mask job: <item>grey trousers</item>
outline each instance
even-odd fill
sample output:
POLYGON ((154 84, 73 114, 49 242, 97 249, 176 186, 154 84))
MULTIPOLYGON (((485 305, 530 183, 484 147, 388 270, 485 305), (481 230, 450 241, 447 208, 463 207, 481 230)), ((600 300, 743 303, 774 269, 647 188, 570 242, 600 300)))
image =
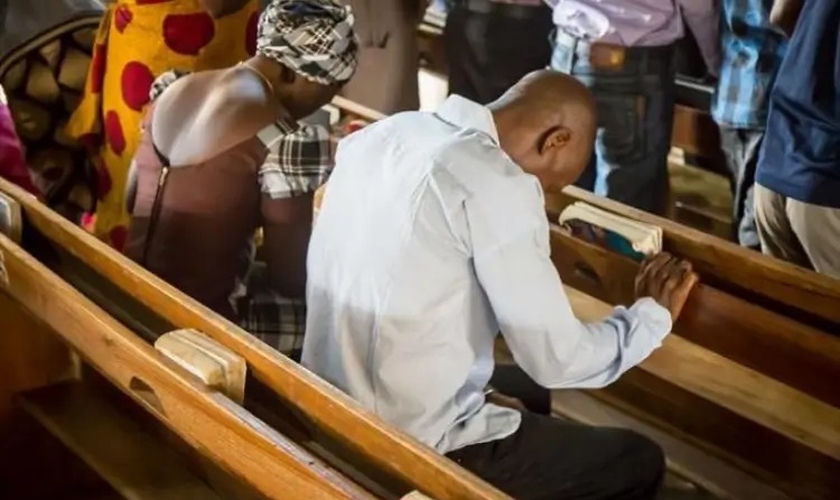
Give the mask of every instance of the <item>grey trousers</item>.
POLYGON ((719 125, 721 144, 731 176, 733 192, 733 228, 739 244, 749 248, 758 249, 760 245, 755 219, 754 187, 757 162, 764 135, 764 129, 751 129, 735 128, 719 125))
POLYGON ((763 253, 785 260, 835 278, 840 279, 840 209, 809 204, 788 198, 762 186, 755 185, 755 195, 756 220, 763 253))
POLYGON ((420 20, 420 0, 342 0, 353 7, 356 18, 356 31, 360 44, 358 68, 354 76, 341 91, 341 95, 358 103, 386 114, 419 109, 418 73, 419 69, 419 54, 417 31, 420 20))

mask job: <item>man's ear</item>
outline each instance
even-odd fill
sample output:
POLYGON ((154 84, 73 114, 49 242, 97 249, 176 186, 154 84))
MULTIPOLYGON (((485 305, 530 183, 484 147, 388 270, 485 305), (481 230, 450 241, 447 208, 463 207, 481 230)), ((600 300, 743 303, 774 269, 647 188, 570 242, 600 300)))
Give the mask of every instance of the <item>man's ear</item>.
POLYGON ((563 126, 556 126, 545 132, 539 144, 539 151, 541 155, 552 151, 550 150, 559 150, 565 147, 571 141, 571 130, 563 126))

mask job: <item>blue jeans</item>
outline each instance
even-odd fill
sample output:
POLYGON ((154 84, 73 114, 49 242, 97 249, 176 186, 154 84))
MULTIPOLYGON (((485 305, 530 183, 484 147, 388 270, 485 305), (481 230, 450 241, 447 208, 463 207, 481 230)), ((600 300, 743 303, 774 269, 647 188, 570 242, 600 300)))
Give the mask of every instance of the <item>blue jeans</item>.
POLYGON ((598 114, 595 153, 589 167, 576 184, 595 193, 649 212, 662 214, 666 211, 669 186, 667 160, 670 149, 675 95, 674 45, 624 48, 601 44, 590 44, 559 31, 555 37, 551 68, 573 76, 589 88, 595 98, 598 114))

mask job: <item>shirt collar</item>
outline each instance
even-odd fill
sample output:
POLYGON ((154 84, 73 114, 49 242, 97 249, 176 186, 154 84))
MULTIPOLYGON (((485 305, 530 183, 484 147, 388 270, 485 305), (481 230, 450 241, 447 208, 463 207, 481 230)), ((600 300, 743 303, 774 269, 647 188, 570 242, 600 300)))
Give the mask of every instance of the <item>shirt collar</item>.
POLYGON ((458 95, 453 94, 447 98, 445 102, 438 108, 436 115, 443 120, 463 129, 472 129, 483 133, 489 136, 497 145, 500 143, 497 129, 492 114, 488 108, 458 95))

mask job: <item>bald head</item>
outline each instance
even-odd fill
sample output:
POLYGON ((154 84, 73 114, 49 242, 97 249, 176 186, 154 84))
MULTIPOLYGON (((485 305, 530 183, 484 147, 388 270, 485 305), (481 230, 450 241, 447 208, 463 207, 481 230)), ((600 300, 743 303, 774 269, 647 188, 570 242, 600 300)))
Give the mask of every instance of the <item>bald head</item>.
POLYGON ((581 174, 590 160, 594 138, 596 123, 595 103, 589 91, 577 80, 567 75, 549 70, 540 70, 528 74, 488 107, 492 111, 500 138, 501 146, 523 169, 536 176, 546 185, 561 187, 573 183, 581 174))

